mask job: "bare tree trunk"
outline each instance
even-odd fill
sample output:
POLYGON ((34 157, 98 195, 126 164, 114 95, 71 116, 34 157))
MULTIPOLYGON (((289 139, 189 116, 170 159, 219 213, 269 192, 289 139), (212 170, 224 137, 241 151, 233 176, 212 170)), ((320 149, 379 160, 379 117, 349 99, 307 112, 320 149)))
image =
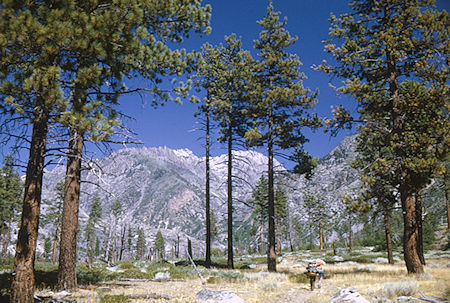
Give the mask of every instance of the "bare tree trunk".
POLYGON ((187 239, 188 247, 188 251, 187 249, 188 253, 188 257, 192 259, 193 259, 192 249, 191 240, 189 239, 187 239))
POLYGON ((109 262, 110 258, 112 241, 113 227, 113 221, 111 217, 109 229, 107 242, 105 254, 104 260, 105 262, 109 262))
POLYGON ((268 201, 268 245, 269 243, 268 252, 268 271, 272 272, 276 272, 276 259, 277 257, 275 247, 275 226, 274 191, 274 178, 273 155, 273 128, 274 123, 273 119, 272 108, 270 104, 268 115, 269 119, 268 136, 268 201))
POLYGON ((11 219, 8 223, 7 232, 6 230, 5 240, 4 240, 2 253, 3 257, 3 263, 4 265, 7 263, 8 255, 9 257, 8 251, 8 247, 11 240, 11 223, 12 225, 11 219))
POLYGON ((400 188, 401 195, 404 224, 404 232, 403 241, 404 257, 408 273, 422 273, 424 272, 422 263, 421 263, 417 248, 418 246, 417 239, 418 241, 418 229, 417 225, 415 203, 412 192, 411 190, 400 188))
MULTIPOLYGON (((445 188, 445 198, 446 202, 447 218, 447 229, 450 229, 450 197, 450 193, 449 195, 450 190, 449 188, 450 186, 446 185, 445 188)), ((445 181, 449 183, 450 183, 450 181, 445 181)), ((448 174, 444 175, 447 176, 448 176, 448 174)))
POLYGON ((320 246, 320 250, 323 250, 324 248, 324 238, 322 224, 319 220, 319 236, 320 246))
POLYGON ((124 249, 125 251, 125 246, 126 224, 125 226, 124 224, 123 229, 121 240, 121 244, 119 257, 119 261, 123 260, 122 259, 124 249))
POLYGON ((354 246, 353 239, 353 234, 352 225, 350 222, 349 231, 349 251, 353 251, 354 246))
POLYGON ((180 237, 177 233, 177 238, 176 253, 176 258, 179 258, 179 253, 180 241, 180 237))
POLYGON ((260 252, 263 253, 264 253, 264 231, 265 233, 264 227, 265 225, 264 218, 265 217, 261 216, 261 220, 260 237, 260 252))
POLYGON ((422 265, 426 265, 425 256, 424 258, 423 239, 423 231, 422 233, 423 228, 422 207, 422 191, 421 189, 416 191, 415 198, 417 229, 418 230, 417 235, 418 239, 417 240, 417 252, 422 265))
POLYGON ((38 232, 41 197, 43 170, 44 172, 44 163, 49 114, 43 111, 34 119, 32 134, 24 191, 23 207, 14 260, 14 268, 12 277, 10 302, 15 303, 28 303, 33 302, 35 277, 34 270, 35 255, 38 232))
POLYGON ((59 226, 60 227, 59 221, 56 226, 54 238, 52 252, 52 263, 55 264, 56 264, 57 251, 58 243, 59 226))
POLYGON ((388 263, 390 264, 394 264, 393 253, 392 241, 391 234, 391 229, 390 225, 389 214, 388 210, 386 206, 383 207, 383 212, 385 231, 386 243, 387 247, 388 263))
POLYGON ((74 290, 77 286, 76 266, 77 258, 77 241, 78 219, 79 205, 81 169, 83 145, 83 134, 79 132, 75 129, 71 127, 69 142, 69 153, 67 161, 67 165, 65 185, 65 191, 63 207, 61 232, 58 274, 58 281, 57 286, 58 290, 74 290))
POLYGON ((227 242, 228 246, 227 251, 227 265, 229 269, 234 269, 233 252, 233 224, 232 215, 233 211, 232 198, 232 127, 231 122, 229 122, 228 135, 228 166, 227 189, 227 208, 228 218, 227 225, 228 237, 227 242))
POLYGON ((206 140, 205 145, 206 143, 205 158, 205 170, 206 175, 205 190, 205 201, 206 223, 206 242, 205 263, 205 267, 209 268, 211 264, 211 227, 210 204, 210 115, 209 102, 206 105, 206 140))
POLYGON ((311 222, 310 224, 310 249, 312 252, 313 248, 313 226, 311 222))

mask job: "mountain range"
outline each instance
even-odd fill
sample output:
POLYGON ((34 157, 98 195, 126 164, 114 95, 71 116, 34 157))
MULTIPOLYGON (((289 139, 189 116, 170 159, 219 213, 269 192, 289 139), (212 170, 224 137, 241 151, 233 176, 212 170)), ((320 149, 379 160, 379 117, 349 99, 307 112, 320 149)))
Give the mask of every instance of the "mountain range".
MULTIPOLYGON (((191 240, 196 252, 202 255, 204 248, 205 226, 205 158, 198 157, 187 149, 175 150, 164 147, 157 148, 125 148, 112 153, 108 156, 85 164, 90 168, 83 171, 80 202, 80 247, 83 247, 83 229, 87 221, 94 194, 98 193, 102 204, 102 217, 98 229, 99 238, 104 242, 112 221, 111 206, 117 199, 122 203, 122 209, 116 230, 119 234, 123 226, 132 229, 135 241, 137 229, 143 229, 149 247, 153 243, 157 230, 161 231, 166 243, 166 250, 170 251, 179 240, 184 247, 187 237, 191 240)), ((308 180, 301 176, 284 173, 284 167, 276 160, 275 165, 280 176, 277 180, 285 185, 287 190, 289 214, 291 218, 296 217, 306 224, 302 211, 303 196, 306 189, 313 193, 321 194, 326 200, 331 210, 339 214, 340 208, 339 198, 341 193, 356 192, 359 186, 359 173, 349 165, 355 157, 355 137, 347 137, 333 150, 319 161, 312 178, 308 180)), ((233 151, 233 171, 234 227, 237 235, 247 234, 250 226, 251 209, 244 202, 251 198, 252 191, 260 177, 267 171, 267 156, 255 151, 233 151)), ((218 234, 213 243, 213 248, 223 250, 226 244, 227 194, 227 155, 210 158, 211 168, 211 207, 217 219, 218 234)), ((50 201, 55 197, 55 187, 58 182, 64 181, 65 167, 60 166, 46 172, 44 176, 43 200, 50 201)), ((40 248, 46 234, 54 233, 54 225, 41 227, 40 248)), ((43 202, 42 211, 45 215, 49 205, 43 202)), ((238 237, 242 243, 245 236, 238 237)))

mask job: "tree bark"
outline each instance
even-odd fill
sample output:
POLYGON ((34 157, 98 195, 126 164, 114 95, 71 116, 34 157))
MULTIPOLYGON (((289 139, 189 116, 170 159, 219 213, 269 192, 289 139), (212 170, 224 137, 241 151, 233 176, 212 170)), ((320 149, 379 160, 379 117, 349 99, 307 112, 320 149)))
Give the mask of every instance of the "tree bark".
POLYGON ((234 269, 233 254, 233 224, 232 215, 233 211, 232 198, 232 124, 229 120, 228 131, 228 160, 227 167, 228 165, 227 188, 227 208, 228 218, 227 225, 228 237, 227 242, 228 246, 227 255, 228 255, 227 260, 227 265, 229 269, 234 269))
POLYGON ((384 220, 385 234, 387 249, 388 263, 390 264, 394 264, 393 253, 392 241, 391 234, 391 229, 390 225, 389 212, 386 206, 384 206, 383 209, 383 216, 384 220))
POLYGON ((9 256, 8 251, 8 247, 11 240, 11 229, 12 219, 10 219, 10 220, 8 223, 7 232, 6 230, 5 240, 3 244, 3 249, 2 253, 3 257, 3 264, 4 266, 7 262, 8 256, 9 256))
POLYGON ((58 245, 57 244, 58 240, 59 228, 60 226, 59 221, 56 226, 54 238, 52 252, 52 263, 55 264, 56 264, 57 249, 58 245))
POLYGON ((264 234, 265 230, 264 228, 265 224, 264 220, 264 216, 261 216, 261 220, 260 237, 260 250, 261 254, 264 253, 264 234))
POLYGON ((188 257, 189 259, 193 259, 192 250, 191 240, 188 237, 187 241, 188 247, 188 257))
POLYGON ((206 243, 205 264, 205 268, 210 268, 211 264, 211 227, 210 204, 210 115, 209 102, 206 105, 206 131, 205 154, 205 172, 206 176, 205 189, 205 201, 206 223, 206 243))
POLYGON ((423 266, 420 260, 418 253, 418 229, 416 215, 415 203, 412 190, 401 188, 400 190, 402 203, 404 226, 403 246, 404 254, 404 258, 406 265, 408 273, 423 273, 424 271, 423 266))
MULTIPOLYGON (((447 229, 450 229, 450 197, 450 193, 449 195, 450 190, 449 188, 450 186, 446 185, 445 188, 445 198, 446 202, 447 218, 447 229)), ((447 174, 444 176, 448 176, 447 174)), ((449 181, 446 182, 448 182, 450 183, 449 181)))
POLYGON ((274 124, 272 111, 272 107, 270 104, 268 116, 269 117, 268 138, 268 243, 268 272, 276 272, 276 262, 275 237, 275 226, 274 191, 274 179, 273 156, 273 130, 274 124))
POLYGON ((418 238, 417 241, 417 252, 422 265, 426 265, 425 256, 424 258, 423 237, 423 231, 422 233, 423 228, 422 207, 422 191, 421 189, 416 191, 415 198, 416 215, 417 227, 418 232, 417 233, 418 238))
POLYGON ((125 239, 126 229, 126 225, 124 225, 123 228, 123 230, 121 238, 121 244, 119 256, 119 261, 121 261, 123 256, 123 252, 125 249, 125 239))
POLYGON ((353 241, 353 235, 352 224, 350 224, 349 229, 349 251, 353 251, 354 246, 353 241))
POLYGON ((83 143, 83 134, 79 132, 75 129, 71 127, 69 142, 69 153, 67 163, 65 186, 65 192, 62 217, 62 221, 60 241, 59 268, 58 269, 58 281, 57 286, 58 290, 74 290, 77 286, 76 266, 77 258, 77 240, 78 218, 79 207, 80 185, 81 170, 83 143))
POLYGON ((49 114, 44 111, 42 111, 33 123, 32 136, 26 175, 21 223, 18 236, 14 261, 14 267, 11 288, 11 293, 10 302, 17 303, 26 303, 33 302, 35 276, 34 275, 34 268, 36 244, 38 233, 39 219, 41 198, 42 182, 48 125, 49 114))

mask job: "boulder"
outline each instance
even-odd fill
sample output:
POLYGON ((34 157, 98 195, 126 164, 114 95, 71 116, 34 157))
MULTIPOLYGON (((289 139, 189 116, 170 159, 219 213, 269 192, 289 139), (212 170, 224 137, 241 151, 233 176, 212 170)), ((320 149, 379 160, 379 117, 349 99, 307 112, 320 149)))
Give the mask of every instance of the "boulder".
POLYGON ((342 289, 330 299, 330 303, 371 303, 366 299, 360 294, 357 291, 354 287, 350 287, 348 288, 342 289))
POLYGON ((198 303, 243 303, 244 301, 234 293, 233 292, 224 290, 225 291, 219 291, 208 289, 204 289, 199 292, 198 292, 196 296, 197 300, 198 303))

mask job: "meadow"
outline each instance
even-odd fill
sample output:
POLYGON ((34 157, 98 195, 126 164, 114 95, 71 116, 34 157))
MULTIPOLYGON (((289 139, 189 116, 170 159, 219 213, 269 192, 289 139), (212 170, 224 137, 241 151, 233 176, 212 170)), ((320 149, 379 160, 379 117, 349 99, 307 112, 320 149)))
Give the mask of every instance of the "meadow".
MULTIPOLYGON (((266 271, 265 256, 249 255, 236 258, 235 270, 225 269, 226 259, 222 258, 213 259, 215 267, 208 269, 199 265, 198 269, 207 284, 203 284, 198 274, 187 262, 177 266, 174 261, 143 262, 145 261, 119 262, 111 267, 98 263, 92 269, 83 264, 78 265, 78 274, 79 288, 68 296, 61 299, 66 302, 180 302, 196 302, 196 294, 204 288, 215 290, 227 290, 233 292, 246 302, 271 302, 275 303, 302 302, 320 303, 329 301, 340 289, 354 286, 369 302, 384 302, 395 301, 402 296, 418 298, 424 296, 440 302, 450 299, 450 252, 433 251, 426 254, 427 262, 424 275, 408 275, 400 254, 396 253, 396 263, 392 265, 386 264, 382 253, 373 253, 369 248, 349 252, 342 252, 336 256, 326 251, 301 251, 284 253, 278 258, 277 273, 270 273, 266 271), (325 260, 325 278, 320 288, 310 289, 309 280, 304 274, 307 263, 318 258, 325 260)), ((45 300, 62 295, 51 291, 56 282, 56 267, 47 263, 38 263, 36 267, 37 290, 36 294, 45 300)), ((10 278, 10 269, 3 267, 0 277, 0 287, 4 294, 8 294, 8 282, 10 278)))

